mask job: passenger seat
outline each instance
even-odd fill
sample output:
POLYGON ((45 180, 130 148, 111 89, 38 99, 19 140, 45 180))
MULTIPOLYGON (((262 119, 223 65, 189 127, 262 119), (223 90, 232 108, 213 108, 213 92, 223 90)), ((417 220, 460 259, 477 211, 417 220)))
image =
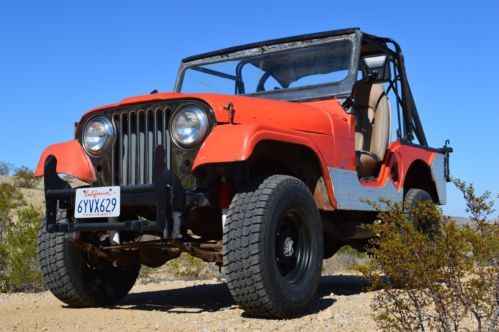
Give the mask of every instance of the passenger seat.
POLYGON ((356 122, 355 145, 357 161, 357 171, 359 178, 373 177, 377 177, 389 143, 391 120, 391 112, 390 105, 382 84, 364 84, 356 87, 355 91, 353 113, 356 117, 356 122))

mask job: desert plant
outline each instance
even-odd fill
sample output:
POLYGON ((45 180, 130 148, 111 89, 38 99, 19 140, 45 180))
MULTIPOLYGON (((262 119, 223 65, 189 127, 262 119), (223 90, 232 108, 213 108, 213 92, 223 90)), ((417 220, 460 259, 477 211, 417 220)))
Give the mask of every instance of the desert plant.
POLYGON ((327 259, 323 262, 322 273, 323 275, 328 274, 336 274, 340 272, 349 272, 355 270, 357 266, 360 266, 367 263, 368 259, 366 253, 357 250, 349 245, 345 245, 338 250, 331 258, 327 259))
POLYGON ((11 163, 3 162, 5 161, 0 161, 0 175, 4 176, 8 176, 12 170, 13 169, 13 165, 11 163))
POLYGON ((24 188, 32 188, 36 187, 39 182, 39 180, 34 176, 34 172, 32 170, 25 166, 21 166, 15 170, 14 175, 13 173, 14 184, 19 187, 24 188))
MULTIPOLYGON (((11 185, 3 182, 0 186, 0 243, 4 242, 6 230, 8 225, 11 218, 11 210, 17 207, 23 203, 23 199, 22 195, 17 188, 11 185)), ((0 272, 3 270, 2 257, 0 252, 0 272)))
MULTIPOLYGON (((477 233, 474 234, 476 238, 473 242, 473 252, 480 266, 485 267, 476 272, 481 273, 482 279, 474 281, 477 284, 489 284, 490 288, 490 292, 486 294, 475 294, 469 300, 470 309, 476 319, 480 322, 481 316, 487 316, 491 310, 491 317, 488 329, 489 331, 496 330, 499 318, 499 219, 492 222, 489 221, 490 216, 494 213, 494 202, 491 198, 491 192, 487 191, 480 195, 477 195, 473 185, 462 181, 456 178, 453 182, 462 193, 466 202, 466 210, 469 214, 477 233), (480 296, 489 299, 491 306, 483 306, 480 296)), ((468 291, 473 292, 475 288, 468 291)))
POLYGON ((167 263, 168 269, 174 276, 190 279, 194 279, 198 278, 203 271, 205 267, 205 263, 200 259, 192 256, 186 253, 182 253, 178 258, 172 260, 167 263))
POLYGON ((461 182, 455 183, 464 193, 475 227, 460 227, 451 219, 444 216, 439 208, 429 202, 422 203, 408 214, 405 206, 387 202, 389 209, 380 213, 381 223, 372 225, 372 230, 380 236, 373 239, 369 252, 374 257, 368 264, 359 268, 364 275, 373 281, 372 289, 382 289, 376 295, 372 303, 375 321, 382 330, 419 330, 458 331, 462 326, 463 319, 471 316, 478 330, 496 331, 497 325, 499 274, 497 259, 499 244, 499 223, 487 221, 493 211, 489 193, 476 196, 472 186, 461 182), (441 227, 429 235, 418 231, 417 224, 433 222, 441 227))
POLYGON ((1 245, 5 261, 4 285, 3 290, 13 291, 20 290, 36 290, 43 289, 43 284, 36 254, 36 241, 39 225, 42 218, 42 214, 33 207, 29 207, 18 211, 16 222, 10 221, 6 233, 5 240, 1 245))
POLYGON ((8 214, 12 209, 17 207, 23 203, 23 199, 22 195, 16 187, 10 184, 6 183, 2 183, 0 186, 0 214, 8 214))
POLYGON ((0 184, 0 191, 0 291, 30 290, 34 290, 42 288, 41 277, 36 256, 36 240, 38 227, 42 217, 41 213, 32 207, 25 208, 21 210, 17 209, 25 204, 23 197, 17 188, 9 184, 0 184))

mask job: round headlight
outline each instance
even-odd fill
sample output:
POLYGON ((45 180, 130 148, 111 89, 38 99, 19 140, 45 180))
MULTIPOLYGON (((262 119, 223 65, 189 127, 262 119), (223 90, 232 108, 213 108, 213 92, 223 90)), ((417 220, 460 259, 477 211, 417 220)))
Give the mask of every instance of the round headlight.
POLYGON ((111 140, 114 134, 114 129, 112 123, 106 118, 102 116, 97 116, 88 122, 84 130, 82 139, 84 148, 88 152, 92 154, 99 154, 103 149, 111 140))
POLYGON ((177 111, 173 117, 171 125, 171 131, 172 137, 175 143, 180 146, 187 149, 192 148, 200 144, 205 137, 208 130, 208 118, 205 112, 199 107, 192 105, 188 105, 177 111))

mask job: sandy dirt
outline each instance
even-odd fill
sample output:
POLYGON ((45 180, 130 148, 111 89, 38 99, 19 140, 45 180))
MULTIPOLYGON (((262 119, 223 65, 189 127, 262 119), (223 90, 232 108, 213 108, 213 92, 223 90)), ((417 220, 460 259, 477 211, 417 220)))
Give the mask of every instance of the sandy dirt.
POLYGON ((363 293, 365 282, 356 276, 335 275, 322 277, 319 292, 319 300, 307 315, 300 318, 289 320, 277 320, 253 318, 246 315, 235 305, 225 284, 215 279, 206 281, 173 281, 150 284, 137 284, 126 298, 118 306, 106 308, 91 308, 79 309, 67 307, 48 292, 33 294, 26 293, 0 294, 0 331, 72 331, 76 330, 89 331, 114 330, 121 331, 151 330, 174 331, 266 331, 272 330, 283 331, 376 331, 376 326, 370 315, 369 303, 375 293, 363 293))

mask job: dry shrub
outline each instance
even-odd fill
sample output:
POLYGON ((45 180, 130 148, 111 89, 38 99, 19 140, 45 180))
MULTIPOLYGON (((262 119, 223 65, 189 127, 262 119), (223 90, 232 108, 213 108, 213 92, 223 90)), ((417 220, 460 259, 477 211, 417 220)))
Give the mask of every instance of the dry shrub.
POLYGON ((31 206, 15 211, 16 215, 15 221, 13 217, 14 210, 25 204, 23 197, 16 187, 9 184, 0 184, 0 291, 38 290, 43 289, 43 285, 41 275, 39 271, 36 250, 36 242, 39 224, 42 218, 42 214, 31 206))
POLYGON ((343 272, 351 272, 356 270, 357 266, 362 266, 368 262, 368 258, 366 253, 357 250, 351 246, 345 245, 338 250, 332 257, 323 261, 322 275, 328 275, 326 274, 332 275, 337 274, 343 272))
POLYGON ((5 222, 6 219, 11 210, 16 208, 23 204, 24 204, 23 197, 17 188, 7 183, 0 183, 0 222, 5 222))
POLYGON ((39 181, 34 175, 34 171, 25 166, 20 166, 22 167, 17 168, 14 173, 13 176, 14 183, 17 187, 26 188, 34 188, 38 185, 39 181))
POLYGON ((372 303, 375 321, 382 330, 407 331, 419 330, 456 331, 462 329, 463 319, 471 317, 476 330, 496 331, 498 327, 499 303, 499 224, 497 220, 493 221, 488 220, 493 212, 489 191, 479 196, 475 192, 473 186, 460 181, 454 182, 464 194, 473 223, 473 227, 463 227, 458 225, 451 219, 444 216, 439 208, 429 202, 422 203, 410 212, 404 206, 387 202, 389 209, 380 213, 381 223, 370 226, 379 237, 372 240, 372 246, 369 251, 373 258, 367 265, 359 268, 362 273, 373 282, 372 289, 382 289, 376 295, 372 303), (431 223, 438 226, 432 232, 425 234, 417 230, 420 223, 431 223))
POLYGON ((204 262, 200 259, 192 256, 186 253, 182 253, 179 257, 174 259, 167 262, 168 271, 174 275, 174 276, 186 279, 198 279, 205 270, 206 267, 204 262))

